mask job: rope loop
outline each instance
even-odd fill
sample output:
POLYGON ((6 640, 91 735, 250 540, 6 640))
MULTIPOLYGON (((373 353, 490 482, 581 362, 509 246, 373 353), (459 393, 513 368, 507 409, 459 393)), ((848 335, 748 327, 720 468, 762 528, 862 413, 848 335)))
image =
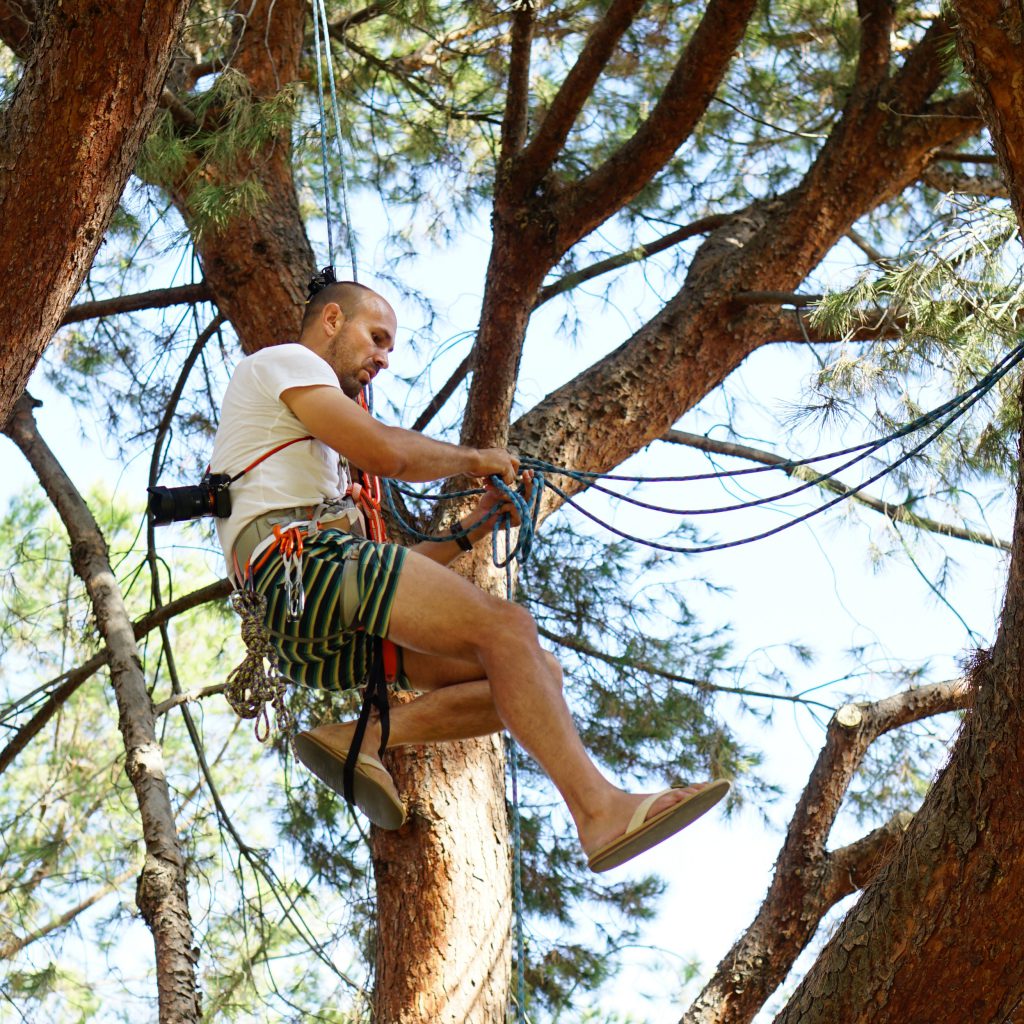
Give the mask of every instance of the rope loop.
POLYGON ((264 596, 248 586, 232 593, 230 598, 232 606, 241 619, 241 636, 247 652, 242 662, 229 673, 224 694, 229 704, 239 717, 255 721, 254 731, 258 742, 265 742, 270 736, 271 726, 267 704, 274 708, 278 729, 287 730, 294 720, 283 699, 288 685, 279 672, 277 655, 264 621, 266 602, 264 596))

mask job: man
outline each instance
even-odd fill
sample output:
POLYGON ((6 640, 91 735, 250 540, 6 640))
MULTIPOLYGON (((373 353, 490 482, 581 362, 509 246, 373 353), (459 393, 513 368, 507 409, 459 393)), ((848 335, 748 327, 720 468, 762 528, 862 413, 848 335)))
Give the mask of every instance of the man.
MULTIPOLYGON (((722 780, 645 796, 627 793, 609 783, 586 754, 562 694, 562 675, 557 661, 540 647, 533 618, 521 607, 485 593, 444 566, 462 552, 456 539, 404 548, 353 537, 351 513, 336 504, 324 512, 322 503, 345 492, 338 456, 373 474, 414 483, 464 475, 487 481, 493 474, 512 486, 520 470, 517 458, 504 449, 474 449, 444 443, 377 421, 356 403, 360 392, 389 362, 397 329, 396 313, 380 295, 356 283, 331 283, 310 297, 299 342, 267 348, 240 362, 227 391, 211 464, 216 472, 234 475, 250 467, 232 489, 232 517, 218 522, 221 541, 236 578, 268 596, 267 619, 286 677, 330 688, 352 688, 364 682, 372 636, 385 636, 400 649, 403 678, 423 696, 392 709, 389 747, 479 737, 505 727, 538 762, 566 801, 591 868, 599 872, 623 863, 683 828, 723 797, 730 787, 722 780), (306 539, 301 553, 276 548, 272 528, 312 517, 325 528, 306 539), (285 625, 284 604, 299 620, 285 625)), ((387 770, 371 753, 380 743, 380 722, 372 721, 358 753, 355 802, 378 826, 396 828, 404 822, 404 807, 387 770)), ((323 726, 296 737, 297 756, 324 781, 341 792, 341 769, 353 744, 354 722, 323 726)), ((475 509, 463 518, 463 528, 504 509, 503 499, 490 484, 475 509)), ((490 532, 485 522, 468 535, 472 543, 490 532)))

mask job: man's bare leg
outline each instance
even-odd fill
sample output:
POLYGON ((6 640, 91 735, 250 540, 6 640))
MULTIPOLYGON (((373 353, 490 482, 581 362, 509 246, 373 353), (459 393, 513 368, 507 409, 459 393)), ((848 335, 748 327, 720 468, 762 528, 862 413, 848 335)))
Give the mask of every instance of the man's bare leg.
MULTIPOLYGON (((587 755, 563 698, 561 672, 553 658, 540 648, 533 620, 521 607, 488 595, 457 575, 411 552, 401 574, 391 619, 389 638, 408 650, 481 664, 499 718, 521 745, 534 757, 560 792, 574 820, 584 850, 593 851, 621 834, 644 796, 627 793, 609 783, 587 755)), ((654 815, 686 797, 686 789, 661 797, 648 814, 654 815)), ((443 703, 451 686, 432 693, 443 703)), ((411 712, 420 701, 407 705, 411 712)))

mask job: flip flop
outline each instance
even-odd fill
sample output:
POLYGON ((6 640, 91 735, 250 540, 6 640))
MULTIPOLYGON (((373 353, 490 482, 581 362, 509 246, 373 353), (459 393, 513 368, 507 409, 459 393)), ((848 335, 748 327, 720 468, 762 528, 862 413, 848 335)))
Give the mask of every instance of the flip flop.
MULTIPOLYGON (((406 819, 406 809, 385 766, 375 756, 359 753, 355 769, 353 790, 356 805, 372 823, 384 829, 393 830, 400 828, 406 819)), ((300 733, 295 737, 294 746, 296 757, 324 784, 340 795, 344 796, 344 766, 349 753, 349 747, 330 743, 325 737, 315 735, 322 730, 300 733)))
POLYGON ((685 828, 719 802, 730 790, 730 782, 723 780, 713 780, 702 785, 696 793, 648 819, 646 814, 659 798, 682 787, 671 787, 648 797, 638 806, 624 833, 589 856, 588 865, 594 872, 602 872, 623 864, 685 828))

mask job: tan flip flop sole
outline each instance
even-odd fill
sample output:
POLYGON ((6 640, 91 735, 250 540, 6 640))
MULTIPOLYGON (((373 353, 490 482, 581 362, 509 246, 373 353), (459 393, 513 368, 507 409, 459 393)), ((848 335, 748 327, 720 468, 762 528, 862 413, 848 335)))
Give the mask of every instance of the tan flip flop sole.
MULTIPOLYGON (((356 764, 353 787, 356 805, 372 823, 384 829, 393 830, 400 828, 406 819, 406 810, 384 765, 376 757, 360 753, 356 764)), ((296 756, 318 779, 338 794, 344 796, 344 767, 348 754, 347 749, 333 747, 323 743, 311 733, 303 732, 296 736, 294 744, 296 756)))
POLYGON ((660 843, 683 829, 700 817, 727 795, 731 784, 724 780, 715 780, 708 783, 697 793, 650 818, 645 817, 647 812, 660 797, 678 787, 673 787, 651 796, 639 806, 624 834, 589 856, 588 865, 594 872, 603 872, 622 864, 660 843))

